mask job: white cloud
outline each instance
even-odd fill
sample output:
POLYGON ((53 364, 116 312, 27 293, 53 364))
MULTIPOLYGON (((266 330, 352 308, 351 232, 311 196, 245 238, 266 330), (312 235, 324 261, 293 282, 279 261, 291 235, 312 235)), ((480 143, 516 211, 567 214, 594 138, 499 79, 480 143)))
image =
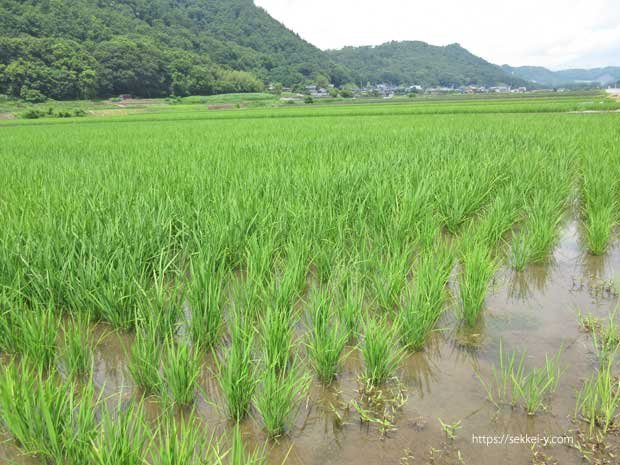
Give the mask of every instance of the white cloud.
POLYGON ((620 3, 616 0, 521 0, 517 2, 500 2, 496 0, 445 0, 441 1, 389 0, 376 1, 362 0, 255 0, 256 4, 266 9, 270 14, 310 42, 321 48, 339 48, 346 45, 374 45, 393 40, 420 40, 441 46, 456 42, 478 55, 497 64, 546 66, 555 69, 566 67, 620 65, 620 3))

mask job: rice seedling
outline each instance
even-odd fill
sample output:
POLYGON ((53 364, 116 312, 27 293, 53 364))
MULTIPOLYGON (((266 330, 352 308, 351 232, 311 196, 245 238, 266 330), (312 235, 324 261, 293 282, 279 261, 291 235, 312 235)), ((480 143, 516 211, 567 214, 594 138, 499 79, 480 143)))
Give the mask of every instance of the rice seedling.
POLYGON ((582 216, 584 217, 587 249, 594 255, 603 255, 607 249, 610 242, 612 231, 617 222, 616 214, 618 203, 616 196, 618 185, 615 172, 613 168, 614 162, 607 152, 596 158, 598 162, 594 163, 587 159, 583 161, 585 165, 583 170, 582 187, 582 216))
POLYGON ((589 423, 589 435, 593 436, 596 428, 606 435, 610 428, 615 425, 620 405, 620 380, 613 374, 613 358, 608 358, 600 367, 585 383, 582 389, 578 392, 576 404, 575 417, 579 416, 589 423))
POLYGON ((445 247, 441 247, 432 253, 428 252, 421 256, 417 265, 414 275, 414 281, 408 302, 399 312, 398 319, 402 342, 410 350, 422 350, 430 333, 435 327, 443 311, 443 306, 445 298, 445 288, 449 278, 453 264, 453 256, 450 250, 445 247))
POLYGON ((194 344, 204 349, 210 349, 215 346, 221 334, 223 324, 222 307, 222 301, 223 273, 216 268, 215 263, 210 263, 206 260, 201 258, 192 259, 191 270, 191 276, 188 286, 187 297, 191 311, 191 316, 188 323, 188 328, 191 339, 194 344))
POLYGON ((74 318, 65 329, 63 337, 64 341, 63 354, 63 360, 65 369, 68 374, 76 378, 83 378, 91 372, 93 364, 93 351, 91 343, 92 337, 92 331, 90 327, 90 317, 81 315, 74 318))
POLYGON ((404 355, 404 351, 399 345, 399 333, 400 329, 396 324, 389 326, 385 318, 376 319, 374 318, 367 318, 364 324, 364 336, 361 347, 362 355, 364 360, 365 368, 363 378, 367 380, 371 385, 380 385, 384 383, 394 376, 404 355))
POLYGON ((477 323, 485 301, 490 282, 497 268, 497 263, 492 257, 490 252, 486 246, 477 243, 469 246, 463 251, 461 270, 458 277, 460 297, 459 315, 461 319, 467 326, 472 327, 477 323))
POLYGON ((348 339, 348 332, 342 328, 342 325, 334 313, 329 303, 328 297, 326 293, 320 292, 312 303, 310 327, 311 329, 308 339, 307 346, 312 365, 320 381, 325 384, 329 384, 335 379, 338 372, 343 351, 348 339))
POLYGON ((226 402, 226 412, 228 417, 236 421, 240 421, 248 414, 258 381, 257 378, 256 361, 253 356, 254 334, 252 328, 247 326, 240 317, 236 316, 231 325, 231 339, 230 346, 217 358, 217 371, 219 384, 226 402))
POLYGON ((160 362, 162 343, 151 328, 148 323, 138 323, 135 338, 130 350, 128 365, 129 371, 135 383, 148 394, 158 394, 161 390, 160 362))
POLYGON ((562 349, 552 357, 545 355, 545 363, 543 367, 525 370, 526 351, 519 353, 515 351, 511 353, 505 353, 500 340, 499 353, 499 368, 494 367, 492 371, 493 378, 488 384, 478 374, 478 378, 486 391, 488 399, 498 407, 507 403, 514 406, 521 402, 529 415, 534 415, 540 410, 547 409, 547 399, 557 389, 563 370, 560 364, 562 349))
MULTIPOLYGON (((266 447, 258 448, 251 452, 247 451, 244 445, 239 425, 239 423, 236 423, 232 434, 232 443, 229 454, 230 458, 229 461, 230 465, 264 465, 267 459, 266 452, 266 447)), ((286 456, 282 463, 286 462, 286 456)))
POLYGON ((349 341, 359 334, 361 316, 364 305, 365 293, 364 288, 359 289, 355 288, 350 278, 343 282, 338 291, 339 298, 336 301, 336 314, 339 322, 346 333, 349 341))
POLYGON ((262 419, 264 425, 269 436, 273 438, 280 436, 287 431, 291 417, 300 400, 305 394, 309 386, 310 377, 300 369, 298 362, 294 362, 285 370, 278 370, 274 365, 266 366, 260 377, 260 383, 256 395, 255 406, 262 419))
POLYGON ((41 367, 31 368, 26 360, 19 365, 11 361, 0 376, 0 417, 4 426, 17 441, 20 446, 26 453, 39 455, 49 462, 77 465, 90 461, 91 444, 95 431, 96 402, 92 382, 85 385, 82 395, 78 397, 76 386, 69 380, 61 382, 52 376, 45 376, 41 367))
POLYGON ((405 286, 410 265, 409 262, 409 256, 410 252, 403 247, 401 251, 389 253, 384 258, 378 257, 373 260, 375 271, 371 276, 375 299, 380 309, 388 311, 392 311, 399 305, 402 291, 405 286))
POLYGON ((176 288, 168 289, 164 281, 164 277, 157 277, 153 286, 147 291, 143 291, 145 299, 141 300, 138 310, 139 321, 148 326, 152 335, 162 341, 171 335, 176 334, 180 318, 182 314, 182 308, 178 296, 178 292, 176 288))
POLYGON ((152 452, 147 462, 153 465, 200 465, 208 463, 216 464, 220 460, 219 447, 212 437, 208 438, 203 434, 204 430, 193 409, 187 418, 182 417, 179 421, 173 417, 167 416, 160 420, 154 436, 159 437, 156 447, 151 447, 152 452))
POLYGON ((22 308, 17 311, 11 313, 11 324, 15 325, 15 350, 30 361, 45 369, 50 369, 56 361, 56 344, 59 334, 59 325, 51 304, 44 306, 37 306, 34 308, 22 308))
POLYGON ((184 406, 190 405, 194 400, 195 391, 197 387, 201 368, 200 353, 186 343, 177 343, 170 337, 164 344, 162 358, 162 369, 161 392, 165 400, 170 400, 177 405, 184 406))
POLYGON ((152 443, 153 434, 146 422, 143 404, 131 404, 125 408, 120 402, 112 412, 107 409, 103 409, 97 433, 93 441, 93 454, 92 463, 96 465, 143 465, 147 451, 152 443))
POLYGON ((592 211, 587 216, 585 226, 587 247, 591 254, 598 256, 603 255, 606 251, 610 242, 613 228, 616 222, 615 217, 615 213, 617 210, 616 204, 612 205, 592 211))
POLYGON ((288 365, 292 350, 292 336, 291 319, 287 308, 267 307, 266 311, 261 320, 261 336, 263 352, 263 359, 268 366, 272 366, 277 370, 284 370, 288 365))

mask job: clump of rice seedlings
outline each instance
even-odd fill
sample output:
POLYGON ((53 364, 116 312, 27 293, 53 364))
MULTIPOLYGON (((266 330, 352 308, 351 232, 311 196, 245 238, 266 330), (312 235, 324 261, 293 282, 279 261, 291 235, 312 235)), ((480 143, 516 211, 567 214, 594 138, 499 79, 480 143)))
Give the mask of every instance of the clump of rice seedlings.
POLYGON ((478 377, 484 388, 490 401, 497 406, 503 403, 509 403, 514 406, 517 400, 517 394, 515 390, 514 380, 523 380, 524 374, 525 351, 518 355, 516 351, 506 354, 504 353, 502 343, 500 339, 499 352, 499 368, 493 367, 492 372, 493 378, 492 383, 486 383, 479 375, 478 377))
POLYGON ((613 369, 613 361, 610 356, 606 361, 585 383, 582 389, 578 392, 576 406, 575 417, 579 416, 589 423, 589 433, 592 437, 595 428, 599 428, 602 433, 606 434, 612 426, 615 426, 620 405, 620 379, 614 376, 613 369))
POLYGON ((362 309, 363 310, 365 294, 364 287, 356 288, 351 276, 346 277, 348 278, 343 279, 337 287, 337 293, 339 297, 337 300, 335 313, 343 329, 347 334, 349 341, 357 336, 359 332, 362 309))
POLYGON ((91 463, 95 465, 143 465, 147 449, 152 442, 153 435, 146 423, 143 403, 136 404, 132 403, 125 409, 119 401, 117 408, 111 413, 108 409, 103 409, 97 434, 93 441, 93 459, 91 463))
POLYGON ((596 166, 592 163, 588 163, 585 168, 583 174, 582 193, 583 215, 585 223, 586 241, 589 252, 594 255, 603 255, 607 249, 610 241, 612 231, 616 223, 616 215, 618 203, 615 197, 617 193, 617 182, 615 170, 611 167, 614 163, 610 157, 603 155, 597 161, 596 166))
POLYGON ((227 416, 236 421, 242 420, 248 413, 258 380, 257 379, 256 361, 253 357, 254 333, 252 328, 244 322, 242 318, 236 316, 231 325, 231 345, 217 358, 218 378, 220 387, 226 401, 227 416))
POLYGON ((273 438, 280 436, 287 431, 291 417, 301 397, 305 395, 309 386, 310 377, 302 371, 297 362, 293 362, 286 370, 279 370, 274 366, 265 366, 257 392, 255 404, 257 410, 260 414, 268 435, 273 438))
POLYGON ((527 411, 528 415, 535 415, 540 409, 546 409, 546 399, 548 395, 556 390, 562 370, 559 365, 560 351, 556 356, 552 357, 545 356, 545 366, 542 368, 535 368, 525 375, 520 378, 513 378, 514 389, 523 403, 527 411))
MULTIPOLYGON (((239 424, 240 423, 236 423, 232 435, 232 443, 229 455, 230 459, 229 460, 230 465, 264 465, 266 462, 266 449, 264 445, 262 448, 257 448, 252 452, 248 452, 244 446, 239 424)), ((283 463, 287 460, 285 459, 283 463)))
POLYGON ((526 208, 525 214, 527 221, 515 236, 511 245, 510 256, 510 264, 517 270, 523 270, 527 264, 541 262, 547 259, 551 250, 556 242, 559 234, 558 228, 563 214, 563 202, 554 197, 553 193, 546 194, 541 191, 526 208))
POLYGON ((197 386, 201 368, 200 356, 199 352, 186 343, 177 344, 171 337, 164 344, 162 360, 162 396, 166 399, 172 400, 176 405, 183 406, 187 406, 193 402, 195 391, 197 386))
POLYGON ((590 211, 586 216, 585 222, 586 242, 589 252, 593 255, 598 256, 603 255, 606 251, 610 242, 612 231, 616 222, 615 215, 617 208, 615 204, 609 206, 599 207, 595 210, 590 211))
POLYGON ((56 358, 56 343, 59 333, 59 327, 58 320, 54 314, 53 307, 50 305, 44 306, 36 305, 33 309, 23 308, 18 311, 12 313, 12 323, 16 325, 16 333, 18 336, 14 342, 16 345, 15 350, 30 361, 47 370, 52 367, 56 358))
POLYGON ((161 355, 162 343, 151 326, 147 323, 139 323, 136 328, 136 333, 135 338, 130 350, 130 354, 128 362, 128 369, 135 383, 148 394, 158 394, 161 390, 160 359, 161 355))
POLYGON ((178 421, 173 417, 167 416, 160 421, 155 435, 160 437, 158 447, 153 448, 148 462, 154 465, 200 465, 208 463, 216 464, 220 461, 219 449, 212 437, 208 439, 203 436, 203 429, 192 409, 188 419, 182 418, 178 421))
POLYGON ((188 323, 189 334, 193 344, 207 350, 214 347, 220 336, 223 324, 222 303, 223 273, 216 268, 215 263, 205 263, 205 259, 197 258, 191 264, 191 275, 188 286, 187 297, 191 311, 191 317, 188 323))
POLYGON ((477 323, 479 316, 484 304, 491 280, 497 268, 497 263, 491 255, 490 250, 484 245, 478 243, 474 243, 466 248, 462 255, 462 264, 458 279, 459 283, 460 299, 460 317, 467 326, 472 327, 477 323))
POLYGON ((72 319, 69 324, 65 329, 63 337, 64 341, 63 354, 63 360, 65 369, 68 374, 76 378, 83 378, 90 373, 93 365, 93 353, 91 344, 92 334, 89 315, 81 315, 76 318, 72 319))
POLYGON ((95 430, 95 400, 94 389, 91 382, 85 385, 79 398, 77 388, 71 380, 62 382, 51 376, 45 376, 41 367, 35 368, 30 367, 25 359, 21 365, 11 361, 0 376, 0 417, 4 426, 26 453, 39 455, 51 463, 75 465, 89 463, 91 446, 95 430))
POLYGON ((404 355, 403 349, 399 347, 399 332, 400 330, 396 324, 389 326, 385 318, 367 318, 364 324, 364 338, 362 342, 361 349, 365 367, 363 378, 371 385, 376 386, 384 383, 394 376, 404 355))
POLYGON ((563 369, 560 365, 560 360, 562 349, 553 357, 545 356, 545 363, 543 367, 526 370, 525 365, 526 351, 519 353, 515 350, 511 353, 505 353, 500 340, 499 361, 499 368, 494 367, 492 372, 493 376, 491 383, 485 382, 480 376, 479 379, 486 391, 488 399, 497 406, 504 404, 516 405, 521 402, 529 415, 535 415, 539 410, 547 408, 547 398, 557 389, 563 369))
POLYGON ((176 334, 178 322, 182 314, 182 308, 177 289, 173 286, 167 288, 163 277, 156 277, 154 285, 143 294, 145 298, 141 301, 138 309, 139 321, 149 326, 151 333, 160 340, 163 341, 171 335, 176 334))
POLYGON ((348 339, 348 332, 343 329, 342 325, 334 313, 329 303, 328 296, 325 292, 320 292, 312 303, 310 324, 311 328, 307 343, 308 351, 312 365, 320 381, 324 384, 329 384, 335 379, 338 372, 343 351, 348 339))
POLYGON ((377 304, 381 310, 393 311, 399 305, 402 291, 406 283, 407 277, 409 270, 409 251, 403 250, 404 251, 388 253, 386 258, 375 258, 374 263, 375 272, 372 275, 372 283, 377 304))
POLYGON ((440 247, 439 249, 422 255, 415 269, 413 287, 408 302, 401 310, 398 316, 399 327, 401 331, 401 340, 406 347, 411 350, 422 350, 429 334, 435 327, 443 311, 443 305, 445 298, 445 287, 448 281, 453 264, 453 255, 446 247, 440 247))
POLYGON ((261 322, 261 334, 263 353, 265 362, 268 366, 272 366, 277 370, 282 370, 287 367, 292 350, 292 331, 290 318, 288 309, 269 306, 266 310, 261 322))

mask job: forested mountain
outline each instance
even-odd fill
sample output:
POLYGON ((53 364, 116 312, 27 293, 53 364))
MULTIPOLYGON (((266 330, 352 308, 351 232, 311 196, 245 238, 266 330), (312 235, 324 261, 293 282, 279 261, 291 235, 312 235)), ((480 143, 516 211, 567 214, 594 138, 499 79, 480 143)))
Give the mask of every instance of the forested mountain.
POLYGON ((555 87, 560 86, 589 85, 600 85, 604 86, 616 83, 620 80, 620 67, 611 67, 588 69, 571 69, 556 71, 552 71, 543 67, 534 67, 530 66, 512 67, 505 64, 502 68, 507 72, 517 77, 535 82, 545 86, 555 87))
POLYGON ((519 85, 528 85, 523 79, 509 75, 500 67, 472 54, 458 44, 453 44, 446 46, 435 46, 419 41, 405 41, 403 42, 390 42, 377 46, 348 47, 338 50, 329 50, 329 56, 335 61, 350 69, 357 83, 367 83, 388 82, 396 84, 416 84, 425 86, 440 85, 444 86, 461 85, 496 85, 500 84, 519 85))
POLYGON ((337 85, 350 81, 348 71, 332 62, 324 53, 287 29, 249 0, 3 0, 0 4, 0 93, 36 98, 39 94, 58 99, 104 96, 126 93, 148 97, 169 95, 204 94, 261 90, 264 82, 279 82, 285 85, 326 79, 337 85))

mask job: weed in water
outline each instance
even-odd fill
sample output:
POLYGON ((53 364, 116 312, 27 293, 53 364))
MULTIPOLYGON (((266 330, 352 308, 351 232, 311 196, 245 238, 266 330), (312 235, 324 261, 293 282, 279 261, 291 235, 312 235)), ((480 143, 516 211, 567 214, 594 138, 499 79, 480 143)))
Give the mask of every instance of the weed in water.
POLYGON ((613 369, 613 361, 611 356, 585 383, 582 389, 578 392, 577 397, 575 416, 579 416, 589 423, 589 436, 594 436, 595 428, 599 428, 602 433, 606 434, 611 427, 615 425, 619 407, 620 407, 620 380, 614 376, 613 369))

